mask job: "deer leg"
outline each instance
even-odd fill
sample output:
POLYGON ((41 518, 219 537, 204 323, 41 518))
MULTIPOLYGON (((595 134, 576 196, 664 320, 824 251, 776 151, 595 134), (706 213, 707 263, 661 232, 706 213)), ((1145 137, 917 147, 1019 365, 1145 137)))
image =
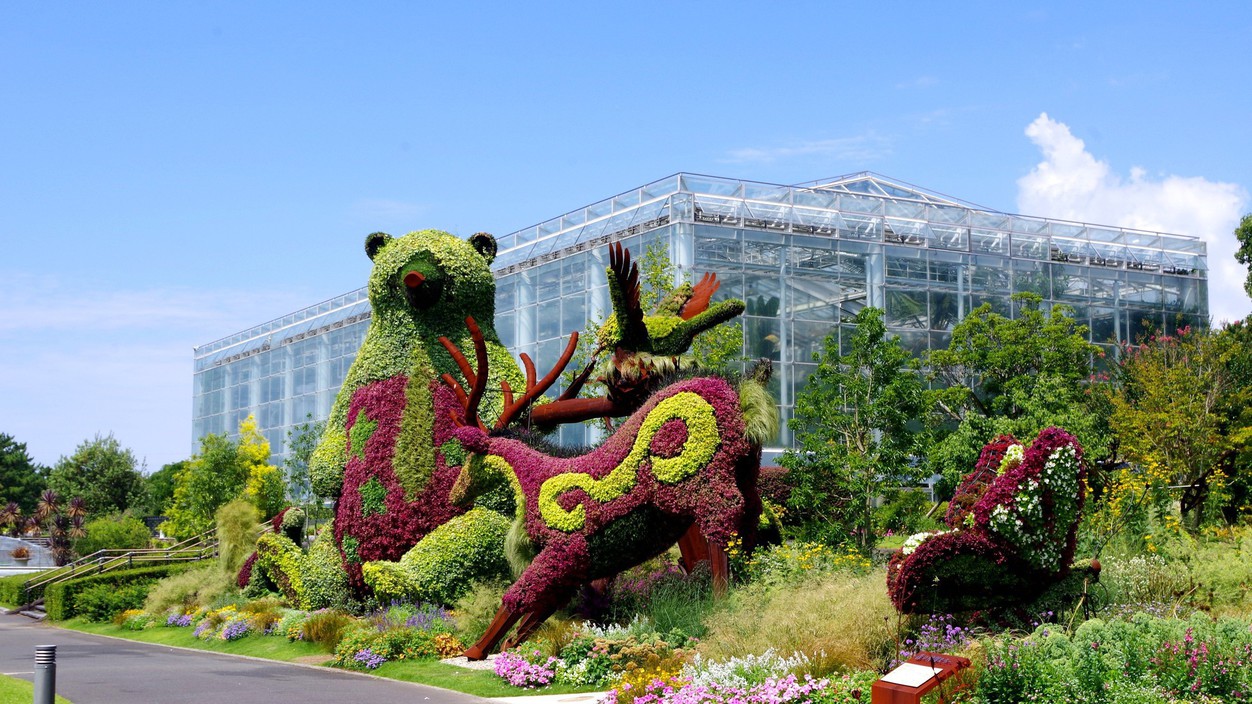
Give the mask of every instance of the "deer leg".
POLYGON ((714 596, 718 598, 724 597, 728 589, 729 583, 729 560, 723 546, 710 540, 708 544, 709 557, 712 569, 712 583, 714 596))
POLYGON ((527 640, 531 634, 558 609, 560 605, 554 605, 540 610, 528 612, 518 625, 516 632, 512 637, 504 641, 501 650, 508 650, 527 640))
POLYGON ((678 541, 678 545, 681 555, 681 565, 684 570, 689 573, 694 569, 699 562, 710 559, 709 544, 700 531, 698 524, 694 523, 678 541))
POLYGON ((503 605, 497 613, 493 621, 478 642, 466 650, 464 654, 470 661, 479 661, 485 659, 487 655, 508 632, 521 616, 522 614, 503 605))

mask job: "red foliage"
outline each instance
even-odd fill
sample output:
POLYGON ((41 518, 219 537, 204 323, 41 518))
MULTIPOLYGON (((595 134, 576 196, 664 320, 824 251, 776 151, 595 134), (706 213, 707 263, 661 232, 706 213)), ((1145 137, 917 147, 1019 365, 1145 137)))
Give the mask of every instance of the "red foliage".
POLYGON ((999 436, 982 449, 974 470, 963 478, 949 504, 944 520, 947 525, 953 528, 964 527, 965 516, 969 513, 990 484, 995 480, 1007 449, 1014 444, 1021 444, 1010 433, 999 436))
POLYGON ((900 612, 962 611, 1025 602, 1042 592, 1048 585, 1067 574, 1074 555, 1077 529, 1083 500, 1083 469, 1081 448, 1074 437, 1060 428, 1046 428, 1027 449, 1021 464, 997 476, 996 472, 1008 447, 1016 442, 1011 436, 1001 436, 984 448, 976 469, 961 482, 966 495, 981 494, 973 504, 948 521, 955 531, 924 540, 910 556, 898 550, 889 561, 887 579, 890 598, 900 612), (1002 506, 1012 510, 1017 494, 1032 485, 1038 494, 1044 522, 1042 526, 1026 526, 1026 537, 1009 538, 997 533, 989 524, 994 511, 1002 506), (1078 465, 1077 477, 1068 477, 1066 482, 1076 480, 1077 496, 1057 496, 1053 491, 1057 478, 1045 482, 1042 473, 1054 452, 1072 444, 1078 465), (1049 550, 1060 548, 1060 561, 1056 570, 1038 567, 1039 545, 1049 550), (974 515, 974 526, 966 526, 966 513, 974 515), (1037 552, 1025 554, 1033 545, 1037 552))
MULTIPOLYGON (((357 422, 374 422, 376 426, 362 447, 349 447, 342 494, 336 504, 335 539, 344 554, 344 564, 350 583, 360 595, 365 588, 361 572, 361 563, 374 560, 396 561, 430 531, 465 511, 449 503, 448 496, 460 467, 448 467, 442 452, 436 452, 434 472, 424 486, 410 499, 393 470, 393 462, 405 406, 408 377, 398 375, 357 388, 350 403, 345 430, 349 437, 357 422), (385 510, 381 512, 366 511, 360 488, 375 479, 385 490, 385 510), (346 538, 356 549, 351 556, 345 546, 346 538)), ((451 410, 460 410, 452 391, 437 380, 428 382, 434 405, 434 445, 437 449, 452 436, 451 410)))

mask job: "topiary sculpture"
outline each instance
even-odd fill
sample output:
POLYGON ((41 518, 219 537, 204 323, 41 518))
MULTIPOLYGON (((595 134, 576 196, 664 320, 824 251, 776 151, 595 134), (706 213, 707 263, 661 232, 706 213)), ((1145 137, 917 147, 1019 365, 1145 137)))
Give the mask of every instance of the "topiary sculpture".
POLYGON ((970 492, 992 472, 996 473, 969 510, 948 516, 954 531, 916 536, 891 558, 888 567, 888 590, 895 607, 903 613, 943 613, 1024 604, 1067 575, 1073 561, 1078 523, 1084 498, 1084 465, 1078 440, 1058 427, 1044 429, 1027 449, 1008 436, 1001 436, 985 447, 976 470, 961 483, 970 492))
MULTIPOLYGON (((758 392, 739 393, 728 381, 717 377, 692 378, 672 383, 650 397, 602 446, 582 456, 567 458, 549 456, 512 437, 490 433, 475 411, 487 384, 486 352, 481 342, 476 346, 478 369, 473 371, 451 342, 444 343, 461 367, 469 392, 448 374, 444 379, 460 400, 465 413, 452 416, 462 425, 454 434, 469 454, 453 489, 452 500, 463 504, 498 486, 510 487, 518 510, 510 534, 511 542, 527 546, 534 556, 507 592, 497 616, 480 641, 465 652, 470 659, 483 659, 521 618, 517 634, 505 647, 521 641, 588 581, 613 575, 665 550, 695 525, 712 546, 715 584, 725 585, 727 564, 721 549, 734 532, 752 533, 761 509, 756 487, 761 437, 749 437, 744 414, 758 392)), ((500 418, 515 417, 553 382, 574 347, 572 340, 565 358, 540 382, 527 358, 527 386, 518 401, 507 384, 502 387, 506 408, 500 418)), ((471 317, 466 322, 476 341, 481 338, 471 317)), ((760 386, 768 379, 745 380, 745 387, 760 386)))

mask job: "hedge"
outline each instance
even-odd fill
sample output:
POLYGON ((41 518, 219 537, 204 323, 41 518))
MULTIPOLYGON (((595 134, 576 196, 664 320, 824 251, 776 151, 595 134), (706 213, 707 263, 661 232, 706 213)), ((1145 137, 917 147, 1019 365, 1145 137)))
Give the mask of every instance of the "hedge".
POLYGON ((52 620, 64 620, 76 615, 73 605, 77 595, 88 588, 103 584, 119 587, 136 583, 153 582, 183 571, 200 563, 175 563, 99 574, 65 581, 47 586, 44 592, 44 607, 48 618, 52 620))
POLYGON ((26 573, 0 578, 0 605, 11 608, 24 606, 27 602, 24 596, 23 585, 35 575, 26 573))

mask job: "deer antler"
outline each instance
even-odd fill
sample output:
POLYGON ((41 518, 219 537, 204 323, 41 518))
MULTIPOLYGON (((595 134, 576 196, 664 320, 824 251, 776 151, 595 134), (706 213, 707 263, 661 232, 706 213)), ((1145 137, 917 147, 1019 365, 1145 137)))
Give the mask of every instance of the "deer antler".
MULTIPOLYGON (((485 432, 487 428, 478 415, 479 404, 486 388, 488 372, 487 350, 482 331, 471 316, 466 318, 466 324, 475 348, 477 370, 473 369, 461 351, 446 337, 440 336, 439 341, 449 353, 472 388, 468 394, 457 380, 447 373, 441 375, 441 380, 455 392, 465 411, 464 423, 454 415, 454 420, 459 424, 472 423, 485 432)), ((526 388, 521 397, 515 400, 513 391, 507 381, 501 381, 504 409, 496 421, 495 429, 502 429, 518 417, 557 380, 572 357, 577 346, 578 332, 573 332, 557 364, 541 379, 536 381, 536 369, 530 356, 524 352, 520 355, 526 374, 526 388)))

